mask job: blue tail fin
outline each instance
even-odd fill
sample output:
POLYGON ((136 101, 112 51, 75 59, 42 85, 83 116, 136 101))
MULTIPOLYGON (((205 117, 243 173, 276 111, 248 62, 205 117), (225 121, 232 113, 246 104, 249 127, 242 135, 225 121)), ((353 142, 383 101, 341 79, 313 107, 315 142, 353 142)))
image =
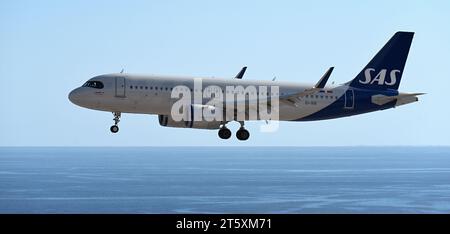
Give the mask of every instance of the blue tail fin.
POLYGON ((351 81, 346 84, 356 88, 371 89, 381 90, 390 89, 397 90, 399 86, 405 65, 414 34, 413 32, 397 32, 374 57, 356 77, 351 81))

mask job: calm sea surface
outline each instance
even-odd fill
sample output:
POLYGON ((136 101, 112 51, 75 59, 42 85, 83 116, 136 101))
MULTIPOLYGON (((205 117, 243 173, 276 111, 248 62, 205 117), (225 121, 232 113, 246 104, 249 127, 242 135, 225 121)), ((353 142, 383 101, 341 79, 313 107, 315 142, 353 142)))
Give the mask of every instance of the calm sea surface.
POLYGON ((450 147, 315 147, 311 148, 281 147, 230 147, 118 148, 20 148, 0 148, 0 213, 450 213, 450 147))

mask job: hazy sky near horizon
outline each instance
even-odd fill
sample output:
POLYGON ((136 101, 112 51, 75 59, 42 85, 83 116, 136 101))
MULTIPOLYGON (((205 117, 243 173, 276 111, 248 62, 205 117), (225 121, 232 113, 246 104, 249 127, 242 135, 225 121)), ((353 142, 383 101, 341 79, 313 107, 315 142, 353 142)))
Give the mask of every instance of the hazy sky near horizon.
MULTIPOLYGON (((203 1, 0 1, 0 103, 1 107, 0 146, 101 146, 246 145, 334 146, 339 145, 450 145, 450 113, 448 91, 450 56, 450 1, 203 1), (74 105, 67 99, 68 93, 95 75, 118 72, 123 68, 129 73, 232 77, 245 65, 248 69, 244 79, 271 79, 315 83, 329 66, 335 66, 330 82, 342 83, 352 79, 395 32, 400 30, 416 32, 399 90, 406 92, 425 92, 418 102, 393 109, 346 118, 314 122, 281 122, 279 131, 272 133, 259 133, 260 122, 246 123, 252 137, 246 142, 239 142, 235 138, 225 141, 217 138, 217 131, 159 127, 157 116, 126 114, 122 116, 119 134, 110 134, 109 128, 113 122, 111 113, 84 109, 74 105)), ((233 133, 238 127, 238 123, 230 123, 233 133)))

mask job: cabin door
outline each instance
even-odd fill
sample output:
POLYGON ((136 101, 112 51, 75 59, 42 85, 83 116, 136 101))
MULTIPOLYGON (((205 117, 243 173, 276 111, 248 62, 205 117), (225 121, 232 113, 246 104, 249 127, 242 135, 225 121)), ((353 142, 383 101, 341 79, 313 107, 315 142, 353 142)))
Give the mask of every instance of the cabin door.
POLYGON ((123 77, 116 77, 115 80, 115 96, 118 97, 125 97, 125 78, 123 77))
POLYGON ((354 107, 354 93, 353 89, 348 89, 345 94, 345 103, 344 108, 347 109, 353 109, 354 107))

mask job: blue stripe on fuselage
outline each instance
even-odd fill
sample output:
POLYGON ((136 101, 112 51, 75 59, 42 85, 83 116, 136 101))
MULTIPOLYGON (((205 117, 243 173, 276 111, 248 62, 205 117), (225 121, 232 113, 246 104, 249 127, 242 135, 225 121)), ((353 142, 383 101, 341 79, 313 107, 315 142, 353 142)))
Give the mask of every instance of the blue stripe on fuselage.
POLYGON ((330 119, 343 117, 361 114, 391 108, 395 106, 396 102, 395 100, 382 105, 373 104, 371 99, 373 95, 379 94, 389 96, 394 96, 398 95, 398 91, 394 90, 374 90, 360 89, 349 87, 349 90, 353 89, 354 93, 354 107, 351 109, 345 108, 346 94, 343 95, 334 102, 328 106, 310 115, 293 121, 310 121, 330 119))

